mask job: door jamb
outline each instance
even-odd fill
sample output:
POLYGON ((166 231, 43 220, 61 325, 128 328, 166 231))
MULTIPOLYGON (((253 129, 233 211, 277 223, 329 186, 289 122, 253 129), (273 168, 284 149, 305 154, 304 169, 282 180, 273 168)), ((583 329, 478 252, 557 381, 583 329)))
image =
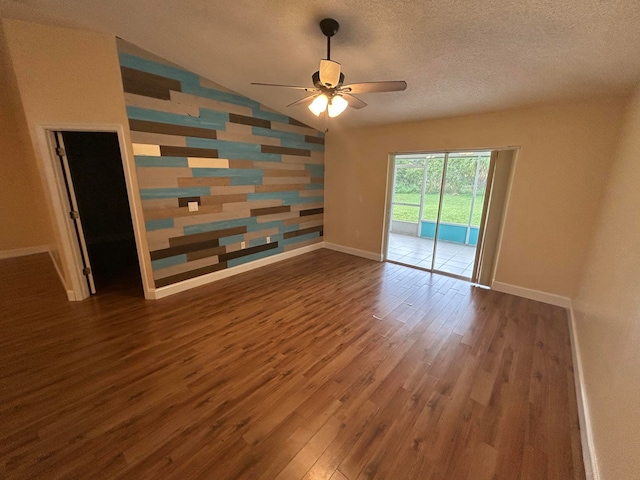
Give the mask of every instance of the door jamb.
POLYGON ((141 215, 135 207, 138 194, 136 173, 127 150, 123 126, 119 124, 41 124, 36 126, 37 140, 41 155, 46 198, 50 201, 54 216, 53 226, 56 230, 60 239, 61 261, 67 269, 69 285, 64 286, 71 291, 68 299, 78 301, 88 298, 90 294, 87 284, 82 273, 82 261, 80 248, 73 232, 67 209, 67 195, 63 188, 61 167, 57 163, 57 156, 55 152, 55 146, 54 132, 61 131, 94 132, 115 133, 118 139, 122 164, 135 239, 141 277, 145 298, 153 298, 153 293, 145 272, 151 270, 150 259, 143 248, 145 236, 141 215))

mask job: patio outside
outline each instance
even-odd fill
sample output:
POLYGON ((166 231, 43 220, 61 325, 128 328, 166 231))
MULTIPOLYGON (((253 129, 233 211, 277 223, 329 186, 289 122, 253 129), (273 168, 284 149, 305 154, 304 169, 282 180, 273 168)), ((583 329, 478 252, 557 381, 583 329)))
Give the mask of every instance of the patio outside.
MULTIPOLYGON (((387 260, 427 269, 431 269, 433 249, 433 239, 407 235, 390 232, 389 237, 387 255, 387 260)), ((437 256, 434 269, 443 272, 471 278, 476 250, 475 246, 439 241, 437 249, 437 256)))

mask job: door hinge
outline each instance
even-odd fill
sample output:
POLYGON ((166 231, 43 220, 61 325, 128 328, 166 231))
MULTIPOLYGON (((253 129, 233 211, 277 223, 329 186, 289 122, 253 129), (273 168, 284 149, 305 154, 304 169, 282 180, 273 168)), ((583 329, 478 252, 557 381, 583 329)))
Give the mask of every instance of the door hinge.
POLYGON ((85 275, 90 275, 91 273, 91 268, 87 267, 85 267, 84 269, 83 267, 82 273, 85 275))
POLYGON ((70 211, 69 214, 70 218, 73 219, 78 219, 79 217, 79 213, 76 211, 70 211))
POLYGON ((60 147, 56 147, 55 150, 56 154, 59 156, 65 156, 66 152, 65 152, 64 148, 60 147))

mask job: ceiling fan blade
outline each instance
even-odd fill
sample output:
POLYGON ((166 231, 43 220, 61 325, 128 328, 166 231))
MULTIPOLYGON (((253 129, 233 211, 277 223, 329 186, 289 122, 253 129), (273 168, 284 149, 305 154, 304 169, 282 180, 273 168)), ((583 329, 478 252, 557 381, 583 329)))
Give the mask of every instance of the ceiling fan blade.
POLYGON ((298 100, 286 106, 288 107, 292 107, 307 103, 310 103, 317 95, 318 94, 315 94, 308 96, 298 100))
POLYGON ((340 63, 329 60, 322 59, 320 63, 319 73, 319 77, 322 84, 329 88, 337 86, 340 80, 341 67, 340 63))
POLYGON ((385 92, 404 91, 407 87, 407 83, 404 81, 382 81, 380 82, 371 82, 357 83, 340 87, 339 90, 346 93, 357 94, 374 93, 385 92))
POLYGON ((342 93, 342 96, 344 96, 348 102, 350 107, 354 108, 355 109, 360 109, 366 107, 368 104, 356 97, 348 93, 342 93))
POLYGON ((314 92, 319 90, 318 89, 314 87, 290 86, 292 85, 271 84, 267 83, 258 83, 252 82, 251 85, 266 86, 275 87, 279 87, 293 89, 302 90, 310 92, 314 92))

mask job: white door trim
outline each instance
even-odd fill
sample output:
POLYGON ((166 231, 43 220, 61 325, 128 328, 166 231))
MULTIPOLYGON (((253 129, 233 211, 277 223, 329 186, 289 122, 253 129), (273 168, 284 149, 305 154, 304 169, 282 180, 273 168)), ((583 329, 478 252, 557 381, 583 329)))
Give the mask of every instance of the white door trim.
POLYGON ((41 155, 45 188, 45 194, 50 202, 54 216, 54 225, 61 242, 60 248, 61 260, 70 276, 68 280, 71 285, 64 285, 68 291, 72 291, 76 300, 82 300, 89 297, 90 293, 82 272, 82 258, 71 220, 68 214, 68 200, 55 150, 54 131, 108 132, 117 134, 131 215, 141 275, 145 298, 152 298, 152 292, 145 271, 151 271, 150 259, 148 254, 141 246, 146 245, 143 218, 141 214, 135 207, 139 194, 136 175, 133 160, 129 156, 125 138, 123 125, 119 124, 37 124, 36 129, 37 145, 41 155))

